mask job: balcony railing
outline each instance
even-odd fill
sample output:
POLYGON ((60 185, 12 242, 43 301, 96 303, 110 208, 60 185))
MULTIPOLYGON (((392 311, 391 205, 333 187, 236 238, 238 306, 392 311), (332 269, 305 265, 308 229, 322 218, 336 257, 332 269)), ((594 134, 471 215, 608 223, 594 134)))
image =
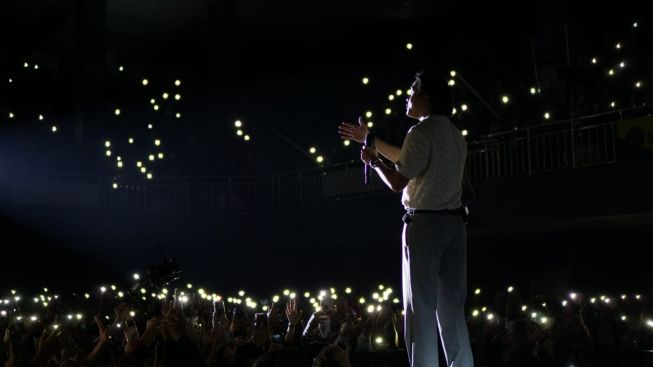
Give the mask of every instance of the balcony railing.
MULTIPOLYGON (((130 209, 148 212, 171 210, 180 211, 251 210, 271 210, 288 207, 297 207, 333 201, 392 194, 372 171, 369 185, 364 185, 362 165, 357 160, 308 170, 262 176, 163 178, 151 182, 145 181, 123 182, 118 190, 112 189, 110 178, 96 176, 22 175, 14 173, 0 176, 0 202, 24 206, 91 206, 109 209, 130 209)), ((473 183, 511 177, 533 175, 556 171, 610 164, 618 161, 618 127, 621 122, 643 114, 641 110, 623 110, 609 113, 518 129, 490 135, 468 142, 467 175, 473 183)))

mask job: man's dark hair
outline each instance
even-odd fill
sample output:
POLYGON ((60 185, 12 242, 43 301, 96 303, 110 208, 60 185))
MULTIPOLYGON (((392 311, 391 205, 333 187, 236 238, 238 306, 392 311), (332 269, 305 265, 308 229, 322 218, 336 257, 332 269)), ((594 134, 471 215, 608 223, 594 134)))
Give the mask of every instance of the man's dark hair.
POLYGON ((420 71, 415 76, 419 92, 426 95, 430 104, 430 113, 448 116, 451 116, 453 108, 453 96, 445 78, 441 75, 437 73, 429 71, 420 71))

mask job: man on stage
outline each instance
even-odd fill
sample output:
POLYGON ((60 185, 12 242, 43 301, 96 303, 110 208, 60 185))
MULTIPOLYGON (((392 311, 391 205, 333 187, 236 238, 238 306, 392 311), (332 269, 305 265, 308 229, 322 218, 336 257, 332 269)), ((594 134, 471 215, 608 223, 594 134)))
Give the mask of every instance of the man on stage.
POLYGON ((405 340, 411 367, 429 367, 438 366, 437 325, 439 329, 448 367, 473 367, 473 359, 464 312, 464 305, 467 293, 466 276, 466 234, 464 218, 466 214, 461 202, 463 173, 467 152, 466 143, 461 132, 449 119, 453 109, 452 96, 444 78, 430 72, 422 72, 417 74, 407 100, 406 115, 419 121, 408 132, 401 148, 392 146, 373 136, 359 117, 359 124, 341 123, 340 134, 343 139, 350 139, 366 145, 361 149, 361 160, 374 169, 388 187, 396 192, 403 191, 402 202, 405 208, 402 256, 402 275, 405 316, 405 340), (394 164, 389 166, 379 157, 378 152, 394 164))

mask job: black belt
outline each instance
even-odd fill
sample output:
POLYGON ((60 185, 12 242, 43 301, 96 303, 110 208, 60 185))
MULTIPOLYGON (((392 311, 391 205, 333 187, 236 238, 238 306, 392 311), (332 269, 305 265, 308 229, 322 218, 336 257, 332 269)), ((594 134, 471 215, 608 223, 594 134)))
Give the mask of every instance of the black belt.
POLYGON ((432 214, 440 215, 459 216, 463 218, 464 222, 467 223, 468 210, 466 206, 465 206, 455 209, 432 210, 414 209, 410 208, 406 209, 406 213, 403 218, 404 223, 408 224, 412 221, 410 217, 416 215, 421 214, 425 214, 434 215, 432 214))

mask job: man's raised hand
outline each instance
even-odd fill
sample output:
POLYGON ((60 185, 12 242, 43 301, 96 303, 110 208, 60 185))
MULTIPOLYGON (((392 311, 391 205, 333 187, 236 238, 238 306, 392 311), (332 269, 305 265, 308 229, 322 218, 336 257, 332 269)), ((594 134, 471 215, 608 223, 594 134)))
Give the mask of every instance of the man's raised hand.
POLYGON ((358 117, 358 124, 351 124, 346 122, 342 122, 339 127, 339 133, 342 139, 347 140, 351 140, 364 145, 366 137, 369 132, 369 130, 362 117, 358 117))

